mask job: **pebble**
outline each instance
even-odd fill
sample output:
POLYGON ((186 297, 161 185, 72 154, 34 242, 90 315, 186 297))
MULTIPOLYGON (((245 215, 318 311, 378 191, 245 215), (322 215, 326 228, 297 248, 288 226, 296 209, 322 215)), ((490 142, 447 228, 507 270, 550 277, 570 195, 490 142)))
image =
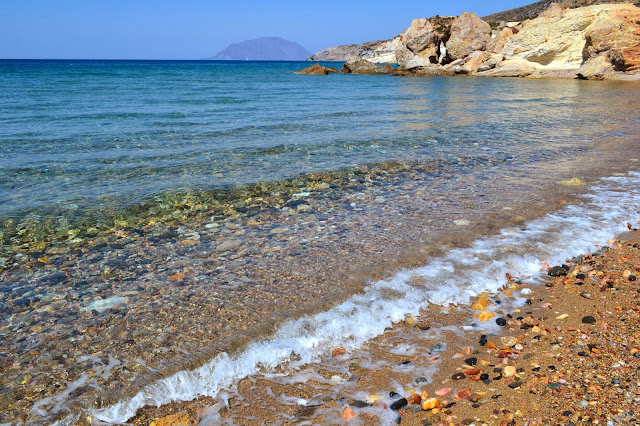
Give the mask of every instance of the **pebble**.
POLYGON ((448 394, 454 390, 451 388, 442 388, 435 392, 436 395, 440 396, 444 396, 448 394))
POLYGON ((511 377, 515 375, 517 371, 515 366, 506 366, 502 371, 502 376, 505 377, 511 377))
POLYGON ((457 390, 454 394, 454 399, 459 400, 467 399, 471 396, 471 392, 469 388, 464 388, 457 390))
POLYGON ((567 270, 561 266, 555 266, 548 270, 548 275, 552 277, 565 276, 567 275, 567 270))
POLYGON ((413 405, 420 404, 422 401, 422 399, 420 395, 416 393, 410 395, 407 399, 408 404, 413 405))
POLYGON ((476 357, 470 357, 472 358, 468 358, 464 361, 467 365, 472 366, 476 365, 478 360, 477 359, 476 357))
POLYGON ((507 386, 512 389, 516 389, 522 386, 523 382, 521 381, 518 381, 511 383, 507 386))
POLYGON ((495 317, 495 313, 485 310, 480 312, 475 316, 479 319, 479 320, 483 322, 495 317))
POLYGON ((178 413, 159 418, 151 422, 149 426, 191 426, 197 422, 186 413, 178 413))
POLYGON ((510 347, 515 345, 518 341, 515 337, 509 336, 503 336, 502 338, 501 336, 501 341, 504 346, 510 347))
POLYGON ((595 317, 591 316, 586 316, 582 318, 582 323, 589 324, 595 324, 596 322, 596 321, 595 317))
POLYGON ((506 326, 507 324, 507 320, 501 317, 495 320, 497 325, 502 326, 506 326))
POLYGON ((344 348, 335 348, 332 352, 332 357, 336 357, 338 356, 345 355, 346 353, 346 349, 344 348))
POLYGON ((389 407, 392 410, 397 411, 404 407, 408 405, 408 401, 406 398, 402 398, 392 403, 389 407))
POLYGON ((435 408, 439 406, 441 401, 437 398, 430 398, 423 401, 421 406, 423 410, 427 411, 435 408))
POLYGON ((465 378, 465 375, 462 373, 454 373, 451 377, 452 380, 461 380, 465 378))

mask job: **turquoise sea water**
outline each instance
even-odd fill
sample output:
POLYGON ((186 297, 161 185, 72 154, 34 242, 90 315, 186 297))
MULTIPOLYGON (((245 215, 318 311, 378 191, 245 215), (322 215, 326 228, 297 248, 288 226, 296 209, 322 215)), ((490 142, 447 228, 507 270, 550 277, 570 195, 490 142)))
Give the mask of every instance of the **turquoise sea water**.
POLYGON ((523 276, 539 270, 541 257, 561 262, 565 253, 578 254, 604 242, 636 215, 640 128, 640 85, 610 82, 469 78, 411 78, 348 75, 310 76, 293 74, 309 63, 125 61, 4 61, 0 61, 0 364, 0 422, 49 423, 59 419, 88 421, 86 415, 112 422, 126 422, 140 407, 229 391, 237 379, 283 362, 295 369, 340 345, 361 345, 404 316, 425 313, 431 304, 464 303, 470 295, 501 288, 506 270, 523 276))
POLYGON ((422 79, 336 75, 319 78, 292 74, 307 63, 258 63, 93 61, 0 61, 0 193, 0 217, 20 217, 30 212, 42 213, 53 210, 65 214, 98 207, 118 208, 165 192, 232 187, 241 184, 283 179, 302 172, 339 169, 346 166, 401 159, 431 161, 455 158, 463 152, 501 161, 527 162, 545 155, 563 155, 567 149, 580 149, 593 140, 621 135, 639 126, 636 114, 624 114, 593 99, 637 99, 638 87, 585 82, 463 79, 422 79))

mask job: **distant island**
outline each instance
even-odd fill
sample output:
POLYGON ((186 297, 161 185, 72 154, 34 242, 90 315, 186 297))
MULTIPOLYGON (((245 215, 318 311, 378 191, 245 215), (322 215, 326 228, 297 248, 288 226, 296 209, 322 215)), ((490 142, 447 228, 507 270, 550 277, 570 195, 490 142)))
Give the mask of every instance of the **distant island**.
POLYGON ((214 60, 253 60, 274 61, 281 60, 302 61, 311 56, 310 52, 298 43, 289 41, 278 37, 262 37, 237 43, 233 43, 213 57, 205 59, 214 60))

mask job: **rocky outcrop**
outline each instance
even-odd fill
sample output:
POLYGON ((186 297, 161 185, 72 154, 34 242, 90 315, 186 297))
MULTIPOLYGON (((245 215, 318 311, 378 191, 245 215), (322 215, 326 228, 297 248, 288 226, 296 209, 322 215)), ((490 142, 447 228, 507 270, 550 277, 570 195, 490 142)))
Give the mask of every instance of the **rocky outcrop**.
POLYGON ((334 68, 329 67, 325 67, 317 63, 309 67, 296 72, 296 74, 319 75, 326 75, 332 73, 338 73, 339 71, 334 68))
POLYGON ((388 75, 394 73, 394 68, 389 65, 381 66, 361 58, 357 56, 355 56, 346 61, 341 71, 343 73, 359 74, 370 75, 376 75, 374 74, 382 75, 386 74, 388 75))
MULTIPOLYGON (((490 25, 471 13, 464 13, 458 17, 416 18, 399 37, 369 45, 366 54, 369 62, 378 62, 383 52, 386 61, 397 60, 398 70, 385 72, 400 75, 471 75, 494 76, 604 79, 608 78, 640 80, 640 8, 629 4, 611 4, 590 6, 573 9, 553 3, 535 19, 518 22, 506 22, 492 29, 490 25)), ((365 63, 361 70, 373 70, 365 73, 381 73, 365 63)), ((362 58, 364 49, 357 55, 362 58)))
POLYGON ((359 55, 362 58, 374 63, 395 64, 397 63, 397 58, 396 54, 399 50, 401 46, 401 36, 398 36, 372 46, 365 47, 359 55))
POLYGON ((330 47, 314 54, 307 58, 307 61, 334 61, 343 62, 354 56, 360 56, 372 62, 381 63, 386 60, 376 60, 380 57, 386 59, 393 59, 388 63, 395 63, 395 55, 394 38, 388 40, 369 42, 361 44, 355 44, 336 46, 330 47))

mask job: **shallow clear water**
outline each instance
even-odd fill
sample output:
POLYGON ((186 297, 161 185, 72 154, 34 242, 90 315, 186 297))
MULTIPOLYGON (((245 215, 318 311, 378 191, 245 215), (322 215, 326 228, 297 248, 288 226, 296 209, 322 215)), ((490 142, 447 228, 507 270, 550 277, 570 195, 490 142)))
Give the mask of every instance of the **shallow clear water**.
MULTIPOLYGON (((122 207, 170 191, 224 188, 242 184, 283 179, 302 172, 339 169, 346 166, 402 159, 430 161, 470 156, 471 161, 490 158, 500 162, 525 163, 542 157, 567 155, 566 150, 578 150, 603 138, 621 137, 639 126, 637 114, 621 113, 617 98, 637 103, 638 86, 572 81, 542 81, 429 78, 418 79, 371 76, 333 75, 322 78, 291 74, 305 63, 126 62, 110 61, 0 61, 0 193, 0 217, 21 217, 27 212, 43 213, 51 209, 67 212, 122 207)), ((629 104, 624 111, 637 109, 629 104)))
POLYGON ((116 61, 0 61, 0 310, 3 320, 0 326, 0 421, 45 422, 89 413, 108 420, 126 421, 141 405, 214 394, 262 366, 277 366, 295 346, 300 369, 336 344, 358 346, 393 322, 425 309, 426 303, 464 302, 471 294, 499 289, 504 269, 533 274, 542 256, 559 260, 603 242, 636 217, 638 175, 632 173, 640 158, 640 85, 604 82, 462 78, 402 78, 346 75, 310 76, 293 74, 306 63, 122 62, 116 61), (369 325, 356 335, 348 332, 354 319, 369 325), (581 178, 586 185, 570 186, 557 184, 573 177, 581 178), (628 177, 605 180, 616 173, 628 177))

